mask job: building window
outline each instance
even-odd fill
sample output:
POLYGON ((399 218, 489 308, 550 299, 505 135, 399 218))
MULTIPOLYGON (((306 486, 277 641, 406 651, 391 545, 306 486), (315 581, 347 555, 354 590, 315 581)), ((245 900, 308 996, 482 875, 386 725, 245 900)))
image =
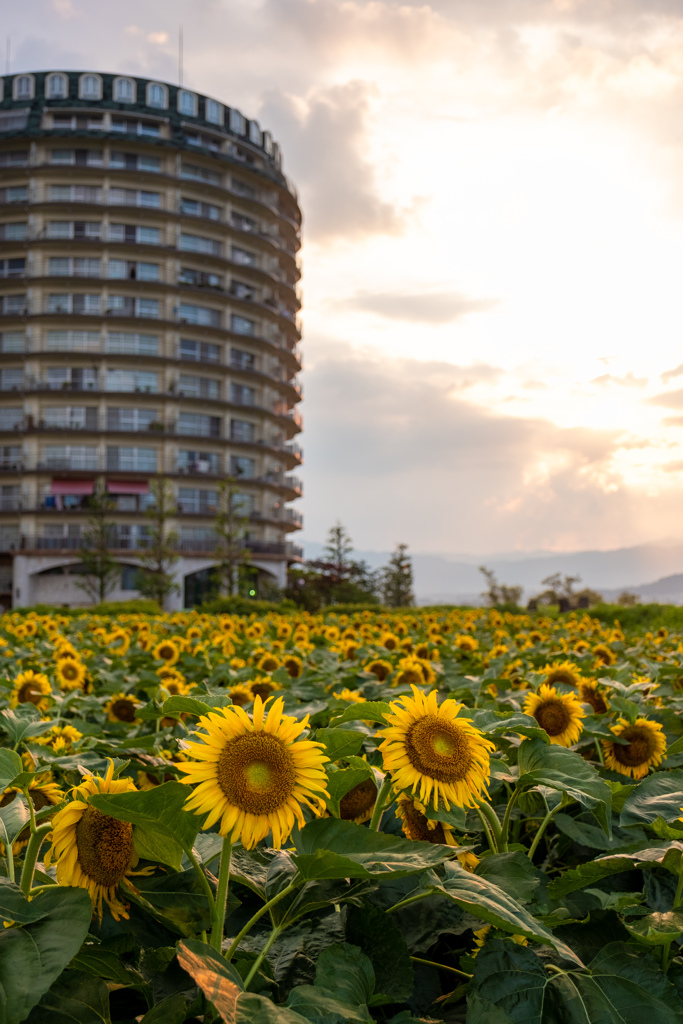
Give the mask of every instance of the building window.
POLYGON ((229 122, 231 131, 240 135, 244 135, 246 130, 246 121, 242 114, 237 110, 231 108, 229 122))
POLYGON ((183 435, 210 437, 216 438, 220 437, 220 426, 221 422, 220 418, 203 414, 198 414, 181 412, 179 415, 177 428, 178 434, 183 435))
POLYGON ((258 124, 256 121, 249 121, 249 140, 256 145, 261 146, 262 142, 262 134, 258 124))
POLYGON ((150 355, 155 356, 159 354, 159 340, 158 336, 125 332, 109 332, 106 340, 105 351, 109 353, 120 354, 150 355))
POLYGON ((147 86, 147 106, 157 108, 165 109, 168 105, 166 87, 158 83, 151 82, 147 86))
POLYGON ((179 307, 179 319, 183 322, 191 323, 204 326, 216 327, 220 327, 221 323, 221 315, 220 311, 201 306, 185 303, 181 303, 179 307))
POLYGON ((256 336, 256 325, 254 321, 234 314, 231 317, 231 330, 237 334, 256 336))
POLYGON ((180 374, 178 382, 178 393, 183 396, 201 398, 216 400, 220 399, 220 382, 214 379, 201 377, 185 374, 180 374))
POLYGON ((220 256, 222 251, 221 241, 201 236, 198 236, 187 233, 181 233, 179 248, 184 251, 197 252, 220 256))
POLYGON ((212 99, 206 99, 205 104, 205 117, 208 122, 218 125, 222 125, 223 121, 223 112, 222 105, 218 102, 212 99))
POLYGON ((26 128, 28 113, 28 109, 14 110, 0 111, 0 132, 22 130, 26 128))
POLYGON ((99 100, 102 98, 102 83, 99 75, 90 74, 86 74, 81 76, 79 83, 79 95, 80 99, 99 100))
POLYGON ((209 343, 186 339, 181 339, 180 343, 179 354, 179 359, 200 362, 220 363, 220 350, 219 346, 209 343))
POLYGON ((20 75, 15 78, 13 84, 13 98, 16 100, 31 100, 34 96, 34 79, 32 75, 20 75))
POLYGON ((230 388, 230 401, 234 404, 249 406, 256 406, 256 392, 253 388, 243 385, 235 383, 231 383, 230 388))
POLYGON ((254 423, 238 419, 231 419, 230 424, 230 440, 243 443, 255 443, 256 427, 254 423))
POLYGON ((179 90, 178 95, 178 109, 181 114, 195 117, 197 114, 197 95, 186 90, 179 90))
POLYGON ((66 75, 62 74, 52 74, 48 76, 46 84, 46 95, 47 99, 59 99, 68 97, 68 80, 66 75))
POLYGON ((136 86, 134 80, 129 78, 118 78, 114 80, 113 93, 113 97, 115 101, 125 103, 134 103, 136 98, 136 86))
POLYGON ((106 392, 141 392, 154 393, 158 392, 158 374, 149 371, 125 370, 107 370, 106 377, 106 392))

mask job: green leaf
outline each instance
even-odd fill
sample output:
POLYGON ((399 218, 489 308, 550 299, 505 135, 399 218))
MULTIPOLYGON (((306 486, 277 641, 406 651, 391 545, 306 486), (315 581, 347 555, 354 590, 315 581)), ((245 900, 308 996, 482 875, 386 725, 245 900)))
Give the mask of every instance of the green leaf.
POLYGON ((434 844, 412 841, 372 831, 352 822, 330 818, 313 820, 303 830, 292 835, 296 853, 292 858, 304 879, 325 878, 366 878, 392 875, 396 877, 420 872, 444 862, 454 856, 451 848, 434 844))
POLYGON ((333 995, 323 989, 308 985, 302 985, 294 988, 290 993, 287 1003, 288 1007, 298 1011, 296 1015, 299 1020, 305 1020, 317 1024, 372 1024, 372 1019, 366 1005, 354 1007, 339 1000, 333 995))
POLYGON ((633 921, 624 920, 623 923, 631 935, 639 941, 649 945, 668 945, 683 933, 683 909, 679 908, 668 912, 654 913, 638 918, 633 921))
POLYGON ((179 944, 178 959, 181 966, 192 978, 207 998, 216 1008, 224 1020, 230 1024, 307 1024, 306 1019, 284 1006, 277 1006, 265 997, 243 991, 243 982, 236 969, 210 946, 197 940, 187 940, 179 944))
MULTIPOLYGON (((589 965, 590 977, 585 979, 580 975, 572 976, 588 1004, 613 1015, 604 1019, 625 1024, 643 1024, 644 1020, 659 1024, 679 1024, 683 1016, 683 1005, 672 984, 652 960, 623 943, 615 942, 605 947, 589 965), (597 988, 600 998, 595 998, 597 988)), ((593 1020, 601 1020, 596 1011, 593 1020)))
POLYGON ((372 773, 365 769, 352 768, 328 772, 327 786, 329 797, 326 802, 332 813, 338 816, 340 812, 340 801, 353 788, 366 780, 369 774, 372 779, 372 773))
POLYGON ((133 839, 136 852, 140 858, 154 862, 168 865, 176 871, 180 871, 183 854, 183 848, 164 831, 157 830, 152 828, 135 825, 133 829, 133 839))
POLYGON ((346 722, 359 720, 376 722, 382 725, 387 725, 385 716, 391 713, 391 709, 389 704, 381 701, 370 701, 372 702, 355 703, 351 704, 342 712, 340 716, 334 718, 332 723, 335 727, 346 722))
POLYGON ((557 828, 575 842, 590 849, 607 850, 626 845, 633 840, 621 838, 609 839, 601 828, 578 820, 565 813, 557 813, 553 820, 557 828))
POLYGON ((565 871, 549 884, 549 895, 552 900, 560 900, 572 892, 591 886, 605 877, 637 868, 645 868, 662 865, 673 873, 678 873, 678 866, 683 855, 683 844, 675 841, 633 852, 611 854, 580 865, 574 869, 565 871))
POLYGON ((0 793, 8 788, 12 783, 15 777, 23 771, 23 764, 20 755, 13 750, 0 749, 0 793))
POLYGON ((476 727, 486 734, 493 735, 503 735, 507 733, 515 733, 530 738, 535 738, 545 744, 549 744, 550 740, 546 731, 538 726, 536 719, 521 712, 504 712, 492 710, 477 710, 472 713, 472 720, 476 727))
POLYGON ((8 842, 13 843, 16 838, 19 834, 26 826, 30 819, 30 814, 26 803, 22 796, 17 795, 11 802, 4 807, 0 807, 0 818, 4 827, 5 837, 8 842))
POLYGON ((200 717, 210 714, 214 709, 211 705, 194 697, 176 695, 168 698, 164 703, 162 707, 163 714, 172 717, 179 717, 181 713, 189 714, 200 717))
POLYGON ((120 820, 127 821, 141 828, 163 833, 171 838, 185 850, 191 850, 201 822, 201 817, 184 811, 183 807, 190 794, 189 786, 171 781, 146 791, 112 794, 99 793, 90 797, 90 803, 102 812, 120 820))
POLYGON ((186 1011, 187 1007, 185 997, 180 994, 173 994, 164 999, 147 1012, 139 1023, 142 1024, 184 1024, 186 1017, 186 1011))
POLYGON ((329 992, 341 1001, 353 1006, 369 1003, 375 987, 375 974, 370 960, 359 947, 345 943, 331 945, 321 953, 316 966, 315 987, 323 989, 329 992))
POLYGON ((519 786, 523 789, 541 785, 563 792, 584 806, 590 808, 607 834, 611 836, 611 790, 594 769, 577 753, 554 744, 547 745, 537 739, 523 740, 518 750, 519 786))
POLYGON ((57 886, 42 893, 29 902, 18 887, 5 879, 0 879, 0 906, 4 919, 18 922, 16 926, 0 929, 0 1006, 4 1007, 3 1024, 19 1024, 50 987, 80 948, 89 930, 92 914, 92 905, 88 893, 83 889, 57 886), (7 911, 11 908, 13 916, 7 917, 7 911))
POLYGON ((110 950, 101 948, 93 944, 83 946, 70 963, 70 968, 110 981, 125 985, 137 985, 143 983, 143 978, 139 973, 130 969, 123 964, 119 955, 110 950))
MULTIPOLYGON (((8 735, 8 739, 12 746, 16 746, 27 737, 40 735, 50 730, 54 724, 52 720, 44 721, 40 719, 40 714, 33 705, 28 706, 24 705, 21 709, 16 711, 9 709, 3 710, 0 714, 0 726, 8 735)), ((6 753, 18 756, 15 751, 6 751, 6 753)), ((20 767, 14 774, 23 769, 20 767)))
POLYGON ((109 1001, 109 990, 104 980, 89 974, 70 969, 60 975, 29 1016, 27 1024, 110 1024, 109 1001))
POLYGON ((475 1024, 496 1024, 500 1021, 509 1021, 515 1024, 541 1024, 545 992, 549 979, 542 961, 532 949, 498 938, 490 938, 476 956, 471 993, 468 997, 468 1020, 475 1024))
POLYGON ((333 762, 343 758, 356 755, 361 748, 365 737, 364 733, 345 729, 326 728, 317 730, 315 737, 316 741, 324 743, 326 756, 333 762))
MULTIPOLYGON (((137 880, 141 899, 146 902, 156 918, 177 934, 184 936, 190 936, 211 927, 211 918, 206 894, 193 869, 169 875, 164 874, 149 878, 141 878, 137 880)), ((232 895, 233 909, 240 903, 232 895)))
POLYGON ((649 823, 661 817, 667 822, 671 822, 681 817, 681 806, 683 806, 683 770, 672 770, 667 772, 657 772, 641 780, 626 798, 620 817, 620 825, 625 826, 649 823))
POLYGON ((447 879, 439 885, 436 881, 425 888, 429 891, 441 893, 474 916, 505 931, 523 935, 527 938, 553 946, 565 958, 583 967, 582 962, 565 943, 557 939, 518 902, 503 889, 484 878, 469 873, 457 864, 446 866, 447 879))
POLYGON ((526 854, 517 851, 512 853, 495 854, 482 859, 475 869, 475 874, 479 877, 483 878, 503 889, 521 903, 532 902, 541 880, 540 874, 534 867, 526 854))
POLYGON ((359 907, 350 906, 347 917, 346 932, 348 941, 361 948, 371 961, 375 976, 375 994, 370 1005, 377 1005, 381 1002, 392 1003, 406 1002, 413 990, 414 970, 407 944, 393 917, 379 908, 366 903, 359 907))

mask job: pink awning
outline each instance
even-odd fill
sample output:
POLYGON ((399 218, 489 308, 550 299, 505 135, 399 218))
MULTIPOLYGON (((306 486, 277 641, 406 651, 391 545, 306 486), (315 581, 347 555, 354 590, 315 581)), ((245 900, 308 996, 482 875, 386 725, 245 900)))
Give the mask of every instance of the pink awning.
POLYGON ((62 480, 58 479, 51 482, 50 495, 89 495, 93 494, 94 488, 94 480, 62 480))
POLYGON ((107 481, 107 489, 110 494, 149 494, 149 486, 147 482, 125 481, 107 481))

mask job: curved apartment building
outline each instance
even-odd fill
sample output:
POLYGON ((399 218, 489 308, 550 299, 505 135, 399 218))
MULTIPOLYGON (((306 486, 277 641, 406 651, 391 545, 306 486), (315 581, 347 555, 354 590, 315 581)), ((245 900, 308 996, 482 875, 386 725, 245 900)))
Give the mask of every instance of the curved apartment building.
POLYGON ((104 484, 115 507, 112 550, 121 565, 121 581, 111 600, 132 597, 139 552, 144 545, 150 480, 166 478, 173 487, 177 506, 178 562, 174 570, 181 592, 169 604, 192 605, 214 560, 216 541, 213 525, 220 482, 229 475, 238 481, 240 508, 250 521, 246 541, 254 568, 282 586, 287 564, 302 554, 289 538, 301 525, 301 515, 288 504, 301 494, 298 402, 301 397, 297 282, 301 216, 294 189, 282 173, 280 150, 269 134, 237 110, 208 97, 165 83, 127 76, 53 71, 0 77, 0 605, 44 603, 84 604, 87 600, 75 583, 90 494, 104 484))

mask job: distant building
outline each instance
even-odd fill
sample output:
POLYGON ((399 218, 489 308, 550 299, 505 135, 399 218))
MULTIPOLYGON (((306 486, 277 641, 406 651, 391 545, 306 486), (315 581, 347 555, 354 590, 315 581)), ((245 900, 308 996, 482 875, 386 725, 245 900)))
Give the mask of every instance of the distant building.
POLYGON ((302 554, 287 538, 301 526, 301 515, 287 504, 302 493, 301 482, 292 472, 301 463, 299 402, 301 398, 297 283, 301 217, 295 191, 282 173, 279 147, 257 122, 211 98, 168 84, 130 76, 56 71, 0 77, 0 604, 85 603, 74 582, 90 493, 103 481, 116 506, 113 550, 122 567, 121 582, 111 599, 131 598, 138 552, 145 542, 145 511, 151 479, 170 479, 177 499, 179 547, 177 607, 193 603, 213 562, 216 541, 212 526, 219 482, 228 474, 240 480, 240 503, 251 524, 247 539, 254 567, 282 586, 287 564, 302 554))

